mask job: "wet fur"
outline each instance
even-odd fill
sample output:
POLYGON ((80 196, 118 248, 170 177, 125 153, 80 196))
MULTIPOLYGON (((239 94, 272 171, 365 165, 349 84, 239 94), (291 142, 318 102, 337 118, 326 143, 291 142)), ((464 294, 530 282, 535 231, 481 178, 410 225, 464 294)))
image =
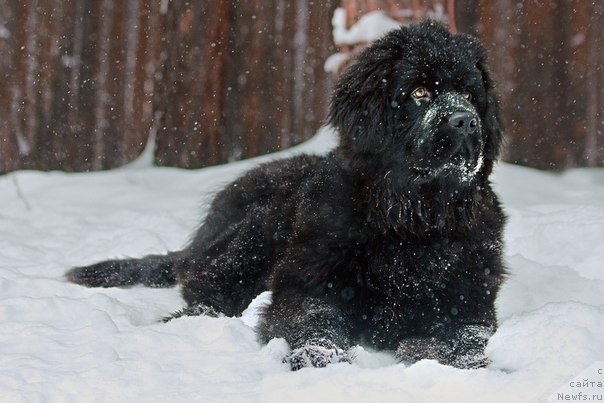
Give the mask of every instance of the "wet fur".
MULTIPOLYGON (((257 332, 263 342, 282 336, 294 350, 286 359, 294 370, 307 365, 321 366, 345 358, 345 349, 358 344, 397 351, 400 358, 409 361, 432 358, 457 367, 470 368, 488 364, 482 350, 497 325, 494 304, 504 273, 501 256, 504 217, 488 179, 499 150, 501 138, 496 98, 486 64, 485 51, 475 38, 450 34, 439 25, 429 22, 391 32, 364 51, 341 77, 332 98, 329 122, 340 134, 340 146, 326 156, 300 156, 259 166, 229 185, 216 196, 207 215, 191 243, 182 251, 139 259, 109 261, 70 270, 67 279, 88 286, 121 286, 142 283, 148 286, 180 285, 187 306, 181 314, 219 313, 239 315, 259 292, 271 289, 273 303, 264 310, 257 332), (477 154, 482 159, 475 175, 464 179, 456 170, 443 170, 458 141, 440 121, 425 122, 428 105, 412 101, 409 96, 416 85, 433 86, 434 93, 456 97, 468 78, 476 97, 472 104, 456 101, 458 106, 476 112, 480 123, 479 135, 467 142, 469 161, 477 154)), ((445 115, 454 103, 448 102, 438 112, 445 115)))

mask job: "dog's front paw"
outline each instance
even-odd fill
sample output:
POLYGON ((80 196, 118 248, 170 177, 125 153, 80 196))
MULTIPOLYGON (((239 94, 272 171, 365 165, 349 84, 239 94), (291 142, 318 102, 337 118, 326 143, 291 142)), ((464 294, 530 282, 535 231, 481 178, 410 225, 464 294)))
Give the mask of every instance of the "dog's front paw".
POLYGON ((484 352, 489 339, 494 331, 493 327, 481 325, 469 325, 459 329, 457 333, 457 341, 455 347, 455 351, 450 364, 458 368, 473 369, 485 367, 489 365, 490 361, 484 352))
POLYGON ((349 359, 345 356, 345 352, 330 341, 324 340, 310 340, 302 347, 294 349, 289 355, 284 358, 284 362, 288 363, 293 371, 295 371, 305 367, 314 367, 319 368, 324 367, 331 363, 335 363, 344 361, 349 363, 349 359))
POLYGON ((483 368, 487 366, 492 362, 490 360, 484 353, 480 352, 475 354, 457 355, 447 364, 457 368, 464 369, 476 369, 483 368))
POLYGON ((493 332, 493 328, 489 326, 479 325, 465 325, 452 330, 446 339, 439 337, 430 336, 418 337, 411 337, 403 340, 399 345, 396 354, 400 360, 412 363, 424 359, 430 359, 435 360, 444 365, 449 365, 457 368, 466 369, 473 369, 487 366, 490 362, 484 353, 484 350, 489 338, 493 332))
POLYGON ((411 363, 424 359, 431 359, 443 363, 448 362, 453 347, 443 341, 433 337, 412 337, 404 340, 400 343, 396 352, 396 356, 399 360, 411 363))

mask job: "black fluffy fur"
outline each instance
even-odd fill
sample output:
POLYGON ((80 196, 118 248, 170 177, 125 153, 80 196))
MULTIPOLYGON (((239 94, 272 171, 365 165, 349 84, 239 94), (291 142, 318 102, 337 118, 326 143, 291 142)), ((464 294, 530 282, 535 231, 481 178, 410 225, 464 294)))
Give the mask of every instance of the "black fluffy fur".
POLYGON ((70 281, 89 286, 124 286, 140 283, 157 287, 179 284, 188 307, 177 315, 205 313, 239 315, 256 295, 269 288, 273 301, 263 312, 257 335, 265 342, 278 336, 286 339, 294 351, 285 359, 295 369, 305 366, 322 366, 346 357, 346 349, 357 344, 396 351, 401 359, 411 361, 429 357, 464 369, 487 365, 483 350, 497 323, 494 302, 505 273, 501 258, 504 216, 488 179, 500 147, 501 137, 497 101, 487 68, 485 51, 477 40, 465 35, 453 35, 436 23, 426 22, 391 32, 363 51, 339 80, 333 95, 328 122, 340 133, 340 146, 323 157, 305 155, 260 165, 226 187, 215 198, 207 216, 189 246, 180 252, 121 261, 113 260, 71 270, 66 276, 70 281), (478 120, 478 131, 464 137, 446 122, 459 109, 474 114, 478 120), (413 89, 424 86, 432 95, 431 99, 413 100, 413 89), (470 92, 471 103, 461 96, 470 92))

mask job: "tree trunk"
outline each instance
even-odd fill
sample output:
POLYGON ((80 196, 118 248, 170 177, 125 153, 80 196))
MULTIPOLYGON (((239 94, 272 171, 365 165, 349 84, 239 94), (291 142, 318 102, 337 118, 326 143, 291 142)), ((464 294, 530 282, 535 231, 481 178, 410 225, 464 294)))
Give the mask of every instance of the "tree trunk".
POLYGON ((503 114, 506 125, 506 149, 504 155, 505 161, 546 169, 560 170, 578 166, 604 165, 604 62, 604 55, 600 44, 604 34, 604 6, 601 1, 563 0, 520 2, 509 0, 472 0, 469 6, 458 5, 459 28, 479 35, 490 50, 492 67, 499 82, 499 90, 503 103, 503 114))
POLYGON ((259 0, 247 1, 220 1, 191 3, 171 2, 165 15, 166 37, 166 55, 161 72, 155 105, 159 118, 156 159, 157 165, 172 165, 193 168, 259 155, 292 145, 310 137, 324 121, 331 85, 328 75, 323 70, 323 61, 331 51, 330 20, 332 8, 328 3, 305 0, 264 2, 259 0))
POLYGON ((152 95, 145 85, 152 79, 158 56, 151 50, 158 46, 146 37, 151 30, 149 15, 158 13, 159 6, 156 1, 132 0, 124 3, 107 0, 91 2, 79 0, 58 0, 21 2, 0 0, 0 95, 3 101, 0 106, 0 173, 20 168, 75 171, 105 169, 121 165, 131 160, 141 152, 145 145, 152 119, 150 104, 152 95))
MULTIPOLYGON (((604 54, 599 43, 604 36, 604 5, 602 1, 562 0, 519 2, 511 0, 331 0, 327 3, 308 0, 238 1, 223 0, 186 2, 151 0, 97 0, 34 0, 30 1, 0 0, 0 159, 0 173, 22 168, 73 171, 105 169, 128 163, 143 150, 150 133, 157 135, 156 160, 159 165, 197 167, 253 156, 295 144, 311 136, 324 120, 332 83, 322 64, 333 51, 330 21, 335 5, 345 6, 349 26, 367 12, 380 8, 404 23, 432 10, 432 15, 441 15, 455 5, 454 16, 459 30, 479 34, 491 52, 492 68, 498 78, 508 142, 504 157, 509 161, 547 169, 604 165, 604 54)), ((340 50, 353 52, 352 45, 343 45, 340 50)))

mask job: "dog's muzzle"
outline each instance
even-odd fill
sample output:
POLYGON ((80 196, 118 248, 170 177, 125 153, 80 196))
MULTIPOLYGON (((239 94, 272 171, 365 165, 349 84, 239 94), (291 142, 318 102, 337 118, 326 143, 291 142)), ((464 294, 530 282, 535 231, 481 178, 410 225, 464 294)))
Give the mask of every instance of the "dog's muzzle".
POLYGON ((459 94, 455 92, 448 92, 438 96, 426 111, 421 123, 421 131, 424 135, 416 144, 420 147, 428 144, 432 144, 433 157, 441 162, 439 167, 434 166, 431 171, 432 177, 442 174, 453 175, 466 183, 473 178, 483 165, 483 151, 484 145, 482 140, 480 119, 474 106, 459 94))
POLYGON ((428 108, 425 113, 421 121, 421 128, 423 133, 433 134, 440 129, 442 124, 460 135, 465 136, 476 133, 480 129, 480 125, 477 113, 475 108, 471 103, 456 92, 448 92, 438 96, 428 108))

